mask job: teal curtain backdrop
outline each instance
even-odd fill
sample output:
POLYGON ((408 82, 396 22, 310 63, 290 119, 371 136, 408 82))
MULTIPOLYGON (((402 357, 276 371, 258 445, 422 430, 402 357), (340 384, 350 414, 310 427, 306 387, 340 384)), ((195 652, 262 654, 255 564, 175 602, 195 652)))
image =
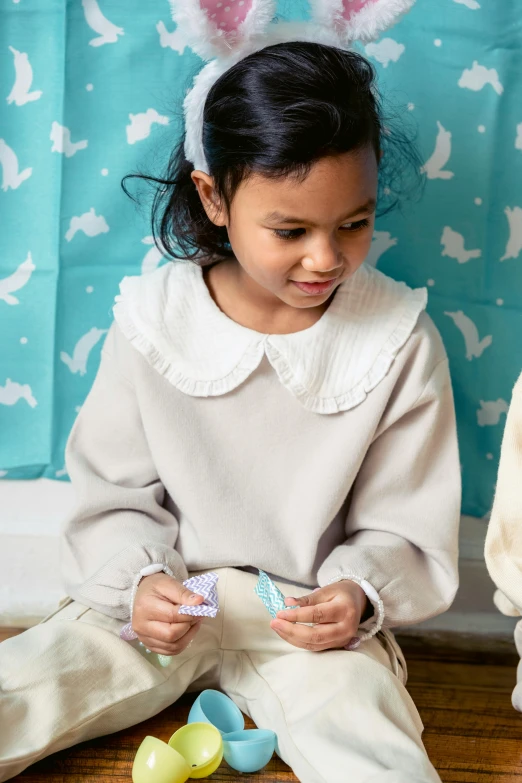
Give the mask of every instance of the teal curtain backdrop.
MULTIPOLYGON (((118 283, 126 275, 145 274, 164 261, 151 243, 147 209, 138 210, 119 190, 122 176, 138 169, 158 173, 181 132, 180 105, 191 78, 201 64, 176 32, 167 0, 0 0, 0 467, 3 478, 26 479, 42 476, 65 481, 64 449, 68 433, 95 377, 118 283)), ((449 353, 458 415, 464 487, 464 513, 485 516, 491 507, 503 425, 512 387, 522 366, 522 17, 519 0, 418 0, 412 11, 376 42, 360 48, 377 67, 382 91, 417 124, 427 183, 422 201, 402 213, 395 212, 377 221, 370 261, 395 278, 429 289, 429 311, 441 332, 449 353)), ((284 18, 307 16, 306 2, 286 0, 277 9, 284 18)))

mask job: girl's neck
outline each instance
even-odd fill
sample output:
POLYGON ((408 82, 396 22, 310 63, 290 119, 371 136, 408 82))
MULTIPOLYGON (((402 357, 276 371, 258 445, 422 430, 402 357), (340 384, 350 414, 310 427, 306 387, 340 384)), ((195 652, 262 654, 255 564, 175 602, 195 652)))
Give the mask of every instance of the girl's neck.
POLYGON ((240 325, 258 332, 268 334, 288 334, 298 332, 311 327, 319 320, 328 308, 331 299, 318 307, 298 309, 287 305, 270 292, 266 292, 245 273, 236 259, 226 259, 203 268, 203 277, 213 301, 226 316, 240 325))

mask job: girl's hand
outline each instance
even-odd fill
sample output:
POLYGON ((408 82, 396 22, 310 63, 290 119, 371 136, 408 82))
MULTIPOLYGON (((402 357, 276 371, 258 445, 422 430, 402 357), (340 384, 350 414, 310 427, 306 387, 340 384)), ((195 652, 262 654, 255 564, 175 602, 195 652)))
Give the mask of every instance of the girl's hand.
POLYGON ((179 606, 185 604, 196 606, 204 601, 203 596, 192 593, 181 583, 164 573, 157 573, 141 579, 135 598, 133 611, 132 626, 140 641, 152 652, 168 656, 177 655, 187 648, 199 630, 202 618, 178 613, 179 606))
POLYGON ((300 608, 280 610, 270 624, 282 639, 297 647, 307 650, 320 651, 346 647, 356 636, 358 627, 367 605, 367 598, 363 590, 356 582, 344 580, 319 589, 298 599, 286 597, 285 603, 289 605, 298 604, 300 608), (295 624, 297 623, 315 623, 314 627, 295 624))

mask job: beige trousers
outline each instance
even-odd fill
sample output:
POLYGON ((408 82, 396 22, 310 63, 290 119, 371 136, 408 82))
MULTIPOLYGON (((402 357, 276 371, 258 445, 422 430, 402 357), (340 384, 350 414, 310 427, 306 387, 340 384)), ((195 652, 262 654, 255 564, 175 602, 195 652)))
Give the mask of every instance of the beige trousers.
MULTIPOLYGON (((42 758, 80 742, 127 728, 155 715, 177 700, 186 691, 218 686, 260 727, 274 729, 278 736, 278 753, 303 783, 441 783, 421 744, 422 722, 405 686, 406 668, 400 649, 389 630, 362 645, 357 651, 334 650, 318 653, 299 650, 279 638, 269 627, 269 614, 253 590, 257 577, 234 568, 218 569, 220 612, 215 619, 205 618, 193 644, 164 668, 137 643, 123 642, 118 636, 123 623, 72 601, 26 632, 0 644, 0 782, 9 779, 42 758)), ((308 590, 279 584, 285 594, 303 595, 308 590)))

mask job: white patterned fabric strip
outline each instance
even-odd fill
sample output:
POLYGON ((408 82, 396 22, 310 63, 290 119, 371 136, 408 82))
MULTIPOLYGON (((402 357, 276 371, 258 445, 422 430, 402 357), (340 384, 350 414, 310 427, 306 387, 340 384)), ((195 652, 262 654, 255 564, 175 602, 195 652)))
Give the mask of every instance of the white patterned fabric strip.
POLYGON ((138 639, 137 633, 133 630, 131 622, 122 627, 120 634, 120 638, 126 641, 132 641, 138 639))
POLYGON ((259 578, 254 591, 260 598, 274 620, 277 612, 286 609, 297 608, 295 607, 287 607, 284 602, 286 597, 283 594, 266 573, 259 568, 259 578))
POLYGON ((215 618, 219 610, 217 587, 218 576, 214 571, 192 577, 183 582, 184 586, 196 593, 203 596, 205 602, 195 606, 181 605, 178 611, 179 614, 210 617, 215 618))

